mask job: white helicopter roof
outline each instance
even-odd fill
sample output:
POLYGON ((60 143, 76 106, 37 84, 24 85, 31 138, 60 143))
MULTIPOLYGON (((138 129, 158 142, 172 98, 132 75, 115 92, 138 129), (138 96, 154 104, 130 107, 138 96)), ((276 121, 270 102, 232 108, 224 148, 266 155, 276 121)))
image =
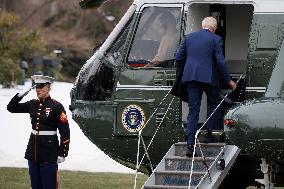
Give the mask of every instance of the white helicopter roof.
POLYGON ((254 12, 257 13, 283 13, 284 11, 284 1, 282 0, 218 0, 214 1, 210 0, 134 0, 133 4, 137 5, 137 9, 138 9, 144 4, 158 4, 156 3, 166 4, 183 3, 187 6, 194 3, 202 3, 211 4, 215 3, 222 4, 250 4, 254 6, 254 12))

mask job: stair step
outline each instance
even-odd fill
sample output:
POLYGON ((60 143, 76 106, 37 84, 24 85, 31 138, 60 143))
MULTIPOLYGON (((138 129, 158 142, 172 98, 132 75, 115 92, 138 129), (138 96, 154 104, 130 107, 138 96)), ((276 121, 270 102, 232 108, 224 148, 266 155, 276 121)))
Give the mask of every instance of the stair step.
MULTIPOLYGON (((203 163, 203 159, 200 155, 200 150, 198 144, 196 150, 199 156, 194 158, 193 170, 192 175, 190 189, 198 187, 201 188, 207 188, 214 189, 218 188, 228 173, 241 150, 237 146, 231 145, 227 145, 223 143, 202 143, 201 146, 208 167, 211 167, 210 173, 212 181, 207 177, 209 176, 203 177, 206 175, 207 171, 206 167, 203 163), (217 169, 216 165, 212 166, 212 164, 215 160, 217 155, 221 156, 217 158, 223 158, 226 163, 225 169, 221 171, 217 169), (220 154, 222 150, 224 152, 220 154)), ((145 183, 142 189, 181 189, 188 188, 191 168, 192 157, 189 158, 185 156, 187 149, 187 145, 184 141, 173 145, 159 164, 155 170, 145 183)))
MULTIPOLYGON (((180 186, 188 186, 189 179, 190 175, 190 171, 158 171, 160 172, 155 172, 155 185, 163 185, 180 186)), ((205 175, 206 172, 193 172, 192 175, 191 186, 196 186, 204 175, 205 175)))
MULTIPOLYGON (((165 169, 168 170, 188 171, 191 171, 191 168, 192 158, 191 158, 176 156, 165 157, 165 169)), ((206 166, 204 165, 203 158, 201 157, 195 157, 194 162, 193 171, 202 172, 206 172, 207 170, 206 166)), ((210 158, 205 157, 205 163, 206 161, 208 168, 212 164, 215 159, 216 158, 208 157, 210 158)))
MULTIPOLYGON (((223 143, 201 143, 201 147, 204 155, 206 157, 216 157, 220 152, 222 147, 223 147, 227 144, 223 143)), ((187 146, 186 142, 180 142, 175 144, 175 156, 180 156, 185 157, 185 155, 187 150, 187 146)), ((196 145, 196 151, 198 155, 198 156, 202 156, 201 155, 198 145, 196 145)))
MULTIPOLYGON (((142 189, 188 189, 188 186, 175 186, 161 185, 154 185, 150 186, 144 186, 144 188, 142 189)), ((194 189, 196 187, 190 187, 190 189, 194 189)))

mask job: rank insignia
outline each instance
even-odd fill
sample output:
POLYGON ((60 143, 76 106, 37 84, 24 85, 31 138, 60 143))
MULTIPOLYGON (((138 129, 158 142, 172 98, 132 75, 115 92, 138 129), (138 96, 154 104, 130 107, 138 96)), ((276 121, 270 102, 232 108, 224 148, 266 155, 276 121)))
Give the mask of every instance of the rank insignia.
POLYGON ((67 115, 62 111, 60 115, 60 119, 61 123, 67 123, 68 122, 67 115))

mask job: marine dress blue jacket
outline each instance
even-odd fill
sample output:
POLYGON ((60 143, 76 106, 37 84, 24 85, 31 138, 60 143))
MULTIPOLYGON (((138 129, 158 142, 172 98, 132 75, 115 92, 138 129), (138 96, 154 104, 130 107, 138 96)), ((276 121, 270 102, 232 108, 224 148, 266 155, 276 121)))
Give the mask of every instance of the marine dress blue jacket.
POLYGON ((57 162, 58 156, 67 157, 69 149, 70 137, 70 133, 69 124, 67 118, 66 113, 62 104, 55 100, 50 97, 50 96, 42 100, 36 99, 31 100, 23 103, 20 103, 23 97, 18 97, 17 94, 11 100, 7 106, 7 110, 12 113, 29 113, 31 121, 32 126, 32 130, 37 133, 30 133, 30 138, 26 149, 25 158, 35 163, 53 162, 57 162), (43 131, 57 131, 58 128, 60 135, 60 144, 58 140, 57 134, 51 135, 40 135, 39 133, 43 131))

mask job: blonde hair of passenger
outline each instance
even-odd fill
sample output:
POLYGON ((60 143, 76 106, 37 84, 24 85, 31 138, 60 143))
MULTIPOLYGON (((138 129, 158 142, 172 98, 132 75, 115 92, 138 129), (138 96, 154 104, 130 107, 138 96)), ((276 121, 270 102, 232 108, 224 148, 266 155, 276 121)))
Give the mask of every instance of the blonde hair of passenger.
POLYGON ((202 28, 204 29, 208 29, 212 32, 216 32, 215 31, 217 28, 217 20, 213 17, 207 17, 203 19, 202 24, 202 28))

